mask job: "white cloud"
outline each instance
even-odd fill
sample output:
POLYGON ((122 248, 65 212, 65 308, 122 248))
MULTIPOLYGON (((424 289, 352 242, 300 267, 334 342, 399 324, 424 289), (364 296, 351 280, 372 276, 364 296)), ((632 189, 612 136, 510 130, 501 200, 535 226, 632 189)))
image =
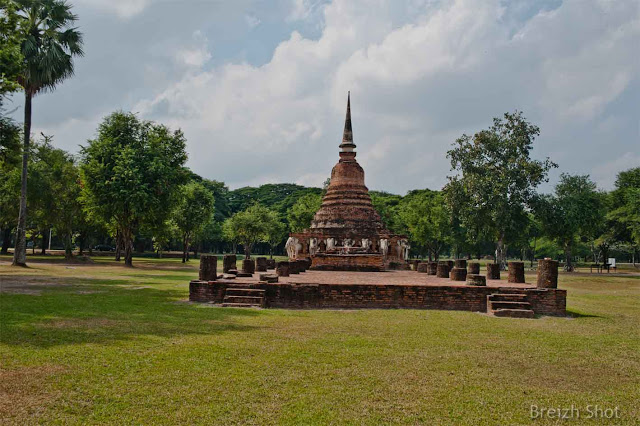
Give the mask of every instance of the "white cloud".
POLYGON ((254 15, 247 14, 246 16, 245 14, 245 20, 249 28, 252 29, 258 26, 261 22, 259 18, 254 15))
POLYGON ((594 167, 592 177, 599 187, 603 189, 609 190, 613 188, 618 172, 633 168, 640 167, 640 155, 636 152, 626 152, 621 155, 612 151, 610 159, 604 159, 605 162, 594 167))
POLYGON ((193 33, 192 39, 189 45, 175 48, 175 59, 177 63, 189 67, 200 68, 212 57, 208 49, 208 40, 199 30, 193 33))
POLYGON ((79 0, 76 2, 80 5, 86 5, 115 14, 122 18, 128 19, 142 12, 153 0, 79 0))
MULTIPOLYGON (((319 1, 295 0, 283 15, 283 21, 320 21, 323 30, 317 39, 306 38, 295 30, 276 47, 269 62, 257 67, 244 62, 205 67, 211 56, 208 39, 197 31, 190 42, 156 47, 185 69, 180 80, 167 85, 150 97, 138 100, 133 109, 146 118, 155 119, 186 131, 191 168, 206 177, 224 180, 232 186, 285 181, 321 185, 335 163, 342 130, 347 89, 351 90, 354 137, 370 188, 400 192, 419 187, 440 188, 450 170, 445 153, 456 137, 488 127, 493 117, 515 109, 523 110, 527 118, 543 130, 535 148, 539 157, 550 155, 568 169, 591 173, 604 186, 617 167, 627 167, 638 156, 625 156, 600 166, 610 152, 631 152, 629 139, 637 138, 637 111, 621 105, 640 87, 638 63, 635 52, 640 29, 639 6, 633 1, 567 0, 555 10, 535 12, 519 21, 511 17, 525 13, 500 0, 439 2, 414 0, 405 2, 389 0, 333 0, 329 5, 319 1)), ((92 0, 96 7, 109 7, 121 16, 131 16, 150 1, 111 2, 92 0)), ((243 14, 249 28, 261 23, 255 15, 243 14)))

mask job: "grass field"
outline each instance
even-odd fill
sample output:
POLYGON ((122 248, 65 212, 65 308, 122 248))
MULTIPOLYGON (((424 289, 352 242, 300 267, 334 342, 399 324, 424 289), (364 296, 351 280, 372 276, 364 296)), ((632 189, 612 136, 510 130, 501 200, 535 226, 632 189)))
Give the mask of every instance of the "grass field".
MULTIPOLYGON (((577 407, 582 417, 572 423, 608 423, 602 419, 588 419, 587 405, 618 409, 620 418, 608 421, 613 424, 639 424, 640 416, 640 274, 601 275, 575 274, 560 276, 560 287, 567 289, 570 318, 511 319, 490 317, 480 313, 406 310, 303 311, 285 310, 241 310, 186 303, 189 280, 197 277, 197 262, 184 266, 176 259, 135 261, 135 268, 127 269, 104 258, 90 264, 74 264, 33 262, 28 269, 11 268, 9 257, 0 257, 0 417, 3 424, 48 423, 186 424, 191 423, 368 424, 391 423, 419 424, 529 424, 531 407, 577 407)), ((558 419, 537 419, 536 424, 555 424, 558 419)))

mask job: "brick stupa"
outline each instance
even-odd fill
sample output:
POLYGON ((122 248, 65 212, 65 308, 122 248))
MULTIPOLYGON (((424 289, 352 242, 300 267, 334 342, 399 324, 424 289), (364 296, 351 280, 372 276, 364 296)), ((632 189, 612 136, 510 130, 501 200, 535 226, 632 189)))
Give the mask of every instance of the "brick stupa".
POLYGON ((310 257, 312 261, 311 269, 330 270, 379 271, 391 268, 405 268, 408 251, 407 237, 390 233, 385 227, 380 216, 373 206, 364 178, 364 170, 357 162, 352 128, 349 93, 342 143, 340 144, 339 161, 332 169, 330 182, 320 208, 316 213, 309 228, 300 233, 292 233, 291 237, 297 239, 299 249, 295 257, 310 257))

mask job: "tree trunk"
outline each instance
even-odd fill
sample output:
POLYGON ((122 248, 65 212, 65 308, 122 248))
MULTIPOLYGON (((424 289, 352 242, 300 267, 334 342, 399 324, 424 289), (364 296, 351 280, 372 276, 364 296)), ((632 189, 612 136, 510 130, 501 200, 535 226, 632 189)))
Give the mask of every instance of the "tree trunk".
POLYGON ((494 263, 496 263, 500 265, 500 270, 506 270, 505 250, 504 239, 504 235, 501 235, 497 243, 496 253, 496 257, 494 263))
POLYGON ((244 247, 245 255, 245 259, 250 259, 250 255, 251 249, 250 251, 250 246, 249 244, 245 244, 244 247))
POLYGON ((568 272, 573 272, 574 268, 573 267, 572 260, 572 256, 571 252, 572 252, 571 244, 567 243, 565 246, 565 263, 564 270, 568 272))
POLYGON ((132 263, 133 245, 131 241, 127 242, 125 242, 125 248, 124 246, 125 252, 124 256, 125 258, 125 266, 130 267, 132 267, 132 263))
POLYGON ((123 244, 124 254, 125 266, 132 267, 133 243, 133 239, 132 232, 128 229, 122 231, 121 240, 123 244))
POLYGON ((115 261, 119 261, 121 260, 121 256, 122 242, 120 231, 116 232, 115 242, 116 246, 115 247, 115 261))
POLYGON ((73 255, 71 241, 71 234, 69 233, 65 233, 64 237, 65 253, 65 260, 69 260, 71 259, 73 255))
POLYGON ((2 247, 0 250, 0 254, 6 255, 8 253, 8 249, 11 243, 11 237, 12 231, 10 227, 8 227, 4 229, 3 242, 2 247))
POLYGON ((185 235, 183 235, 183 248, 182 263, 185 263, 188 259, 188 238, 185 233, 185 235))
POLYGON ((16 238, 13 261, 13 266, 26 266, 26 226, 27 204, 27 178, 29 150, 32 108, 32 96, 29 90, 25 90, 24 125, 22 166, 21 181, 21 192, 19 213, 18 224, 16 232, 16 238))

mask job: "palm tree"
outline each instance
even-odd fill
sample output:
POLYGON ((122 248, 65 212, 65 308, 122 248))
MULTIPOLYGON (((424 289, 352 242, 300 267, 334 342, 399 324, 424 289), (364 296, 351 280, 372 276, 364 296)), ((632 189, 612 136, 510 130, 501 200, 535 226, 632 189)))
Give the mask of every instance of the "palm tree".
POLYGON ((74 71, 73 56, 83 56, 82 45, 82 35, 73 25, 77 18, 71 11, 71 6, 64 0, 16 0, 24 37, 21 46, 23 65, 18 81, 25 93, 23 149, 20 206, 13 265, 26 266, 27 166, 28 162, 32 109, 32 99, 37 93, 54 90, 58 83, 73 75, 74 71))

